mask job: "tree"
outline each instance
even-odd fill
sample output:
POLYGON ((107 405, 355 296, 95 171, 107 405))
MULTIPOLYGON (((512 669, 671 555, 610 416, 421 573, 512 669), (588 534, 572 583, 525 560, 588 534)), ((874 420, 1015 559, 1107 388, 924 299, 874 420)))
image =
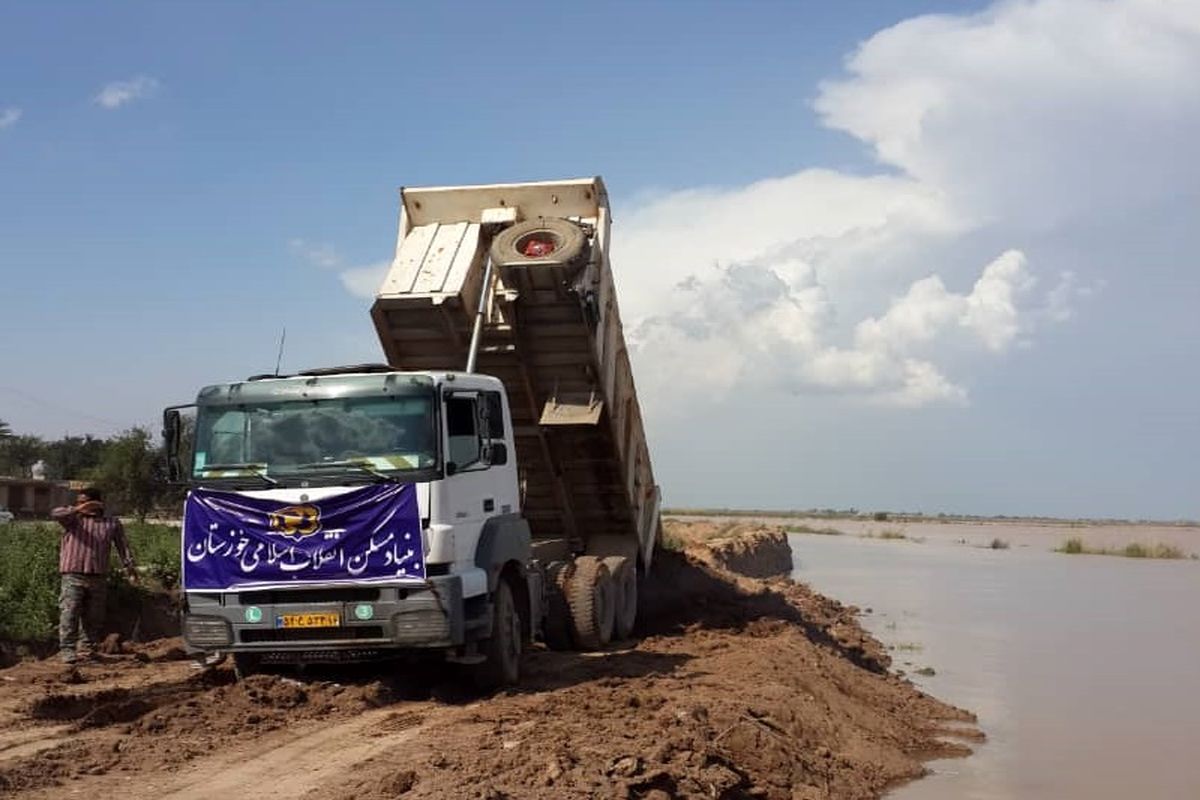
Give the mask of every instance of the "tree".
POLYGON ((31 477, 30 467, 45 453, 45 443, 40 437, 25 435, 7 435, 0 439, 0 474, 7 474, 17 477, 31 477))
POLYGON ((44 457, 47 464, 49 476, 53 479, 60 480, 80 479, 90 471, 94 470, 101 462, 106 446, 105 442, 90 435, 82 436, 66 436, 61 439, 46 443, 44 457))
POLYGON ((151 435, 146 429, 135 427, 106 441, 101 461, 91 473, 91 478, 105 494, 110 503, 123 513, 134 513, 141 521, 153 509, 165 485, 162 469, 162 456, 151 435))
POLYGON ((11 425, 0 418, 0 441, 12 435, 11 425))

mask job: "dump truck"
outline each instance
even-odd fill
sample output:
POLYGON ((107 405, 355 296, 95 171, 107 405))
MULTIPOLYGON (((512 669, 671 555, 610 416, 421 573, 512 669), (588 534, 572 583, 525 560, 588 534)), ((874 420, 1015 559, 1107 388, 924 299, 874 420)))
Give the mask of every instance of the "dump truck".
POLYGON ((517 682, 522 654, 535 638, 554 648, 594 650, 634 632, 640 593, 661 535, 660 490, 655 482, 609 260, 611 218, 605 186, 599 177, 551 182, 402 189, 396 253, 370 311, 387 364, 312 369, 289 375, 263 375, 202 388, 194 403, 164 411, 164 432, 171 474, 189 485, 182 532, 183 636, 192 652, 211 663, 231 653, 240 674, 268 664, 360 660, 404 654, 436 656, 464 666, 483 685, 517 682))

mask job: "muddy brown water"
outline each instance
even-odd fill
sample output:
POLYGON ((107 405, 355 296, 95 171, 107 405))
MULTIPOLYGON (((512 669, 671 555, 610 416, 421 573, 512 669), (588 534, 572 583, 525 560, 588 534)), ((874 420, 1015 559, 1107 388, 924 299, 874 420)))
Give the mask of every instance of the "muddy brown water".
MULTIPOLYGON (((893 649, 894 665, 935 696, 976 712, 988 739, 970 758, 932 763, 933 775, 890 793, 891 800, 1032 800, 1040 798, 1200 798, 1200 613, 1200 561, 1155 561, 1106 556, 1065 555, 1049 552, 1056 540, 1043 531, 1009 532, 1012 549, 994 551, 978 545, 994 536, 986 531, 958 535, 953 526, 936 525, 944 534, 927 536, 923 543, 797 533, 789 537, 795 555, 795 577, 825 594, 872 611, 862 617, 867 628, 893 649), (916 674, 931 667, 933 675, 916 674)), ((1069 529, 1089 542, 1130 541, 1122 532, 1069 529)), ((1137 537, 1143 541, 1164 541, 1161 536, 1137 537)))

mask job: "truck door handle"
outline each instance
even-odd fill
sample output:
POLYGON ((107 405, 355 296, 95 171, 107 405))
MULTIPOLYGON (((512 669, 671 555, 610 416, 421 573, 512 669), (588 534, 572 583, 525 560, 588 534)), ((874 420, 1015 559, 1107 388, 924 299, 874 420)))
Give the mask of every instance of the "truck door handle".
POLYGON ((488 498, 483 500, 483 512, 490 512, 494 510, 495 506, 495 502, 493 498, 488 498))

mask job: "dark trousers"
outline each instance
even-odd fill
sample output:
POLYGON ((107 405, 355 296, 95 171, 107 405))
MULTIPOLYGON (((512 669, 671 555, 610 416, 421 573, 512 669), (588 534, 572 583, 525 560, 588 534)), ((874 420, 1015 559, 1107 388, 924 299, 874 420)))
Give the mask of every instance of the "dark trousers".
POLYGON ((105 613, 106 576, 97 574, 65 573, 61 575, 61 585, 59 603, 60 611, 59 634, 60 646, 63 651, 75 651, 77 643, 85 649, 90 649, 100 642, 105 613))

